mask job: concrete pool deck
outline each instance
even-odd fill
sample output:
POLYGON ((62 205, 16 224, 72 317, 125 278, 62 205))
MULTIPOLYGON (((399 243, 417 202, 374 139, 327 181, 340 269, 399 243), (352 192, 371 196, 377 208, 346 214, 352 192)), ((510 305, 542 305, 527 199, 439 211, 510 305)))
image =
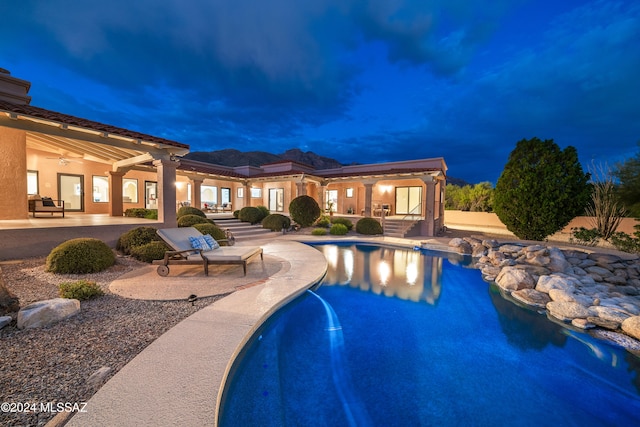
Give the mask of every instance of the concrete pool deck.
POLYGON ((89 401, 84 413, 78 413, 69 420, 68 426, 117 426, 215 425, 217 417, 216 399, 227 375, 230 364, 254 331, 274 312, 323 278, 327 269, 326 261, 320 252, 305 244, 286 240, 273 240, 264 244, 265 262, 268 258, 284 260, 280 269, 272 275, 256 284, 237 291, 188 317, 152 343, 111 378, 89 401))

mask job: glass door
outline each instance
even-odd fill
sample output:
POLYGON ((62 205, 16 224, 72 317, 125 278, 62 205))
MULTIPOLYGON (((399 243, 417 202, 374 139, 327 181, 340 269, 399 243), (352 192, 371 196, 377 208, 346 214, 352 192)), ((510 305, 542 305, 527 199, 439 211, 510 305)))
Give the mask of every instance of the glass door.
POLYGON ((284 189, 280 188, 274 189, 269 189, 269 211, 274 212, 280 212, 284 211, 284 189))
POLYGON ((63 200, 65 211, 71 211, 84 212, 84 175, 58 174, 58 199, 63 200))
POLYGON ((422 187, 396 187, 396 214, 405 215, 403 214, 423 215, 420 208, 422 196, 422 187))
POLYGON ((158 209, 157 198, 157 182, 151 181, 145 181, 145 209, 158 209))

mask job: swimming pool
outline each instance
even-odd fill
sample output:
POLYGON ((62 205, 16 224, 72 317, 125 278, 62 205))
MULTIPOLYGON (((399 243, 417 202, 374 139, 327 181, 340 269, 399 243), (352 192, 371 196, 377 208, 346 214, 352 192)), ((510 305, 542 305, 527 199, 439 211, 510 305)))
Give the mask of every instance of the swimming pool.
POLYGON ((279 310, 253 338, 236 362, 223 393, 219 422, 221 426, 251 425, 270 426, 295 425, 315 426, 370 425, 395 425, 480 426, 513 425, 525 426, 556 425, 561 426, 640 425, 640 359, 624 351, 554 323, 541 314, 517 306, 502 298, 495 288, 483 281, 479 271, 469 267, 470 259, 456 255, 359 244, 317 245, 329 262, 329 270, 322 286, 279 310))

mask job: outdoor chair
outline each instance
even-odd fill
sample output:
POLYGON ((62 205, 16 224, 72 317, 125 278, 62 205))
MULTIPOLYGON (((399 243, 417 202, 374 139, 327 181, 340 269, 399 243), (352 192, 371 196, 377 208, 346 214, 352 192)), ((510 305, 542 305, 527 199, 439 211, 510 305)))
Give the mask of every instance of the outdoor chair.
POLYGON ((61 213, 63 218, 65 216, 64 207, 64 200, 55 200, 48 197, 44 197, 37 195, 29 195, 28 204, 28 210, 33 213, 33 217, 35 218, 37 213, 50 213, 52 217, 54 213, 61 213))
POLYGON ((157 273, 161 276, 167 276, 169 272, 169 265, 196 265, 203 264, 204 272, 208 277, 208 268, 210 264, 242 264, 245 277, 247 270, 247 263, 259 254, 263 260, 263 248, 254 246, 234 246, 235 240, 230 232, 227 232, 227 239, 217 241, 208 235, 204 235, 193 227, 181 227, 175 228, 158 229, 157 233, 173 250, 166 251, 163 259, 154 261, 153 264, 158 264, 157 273), (228 243, 230 246, 220 246, 219 243, 228 243))

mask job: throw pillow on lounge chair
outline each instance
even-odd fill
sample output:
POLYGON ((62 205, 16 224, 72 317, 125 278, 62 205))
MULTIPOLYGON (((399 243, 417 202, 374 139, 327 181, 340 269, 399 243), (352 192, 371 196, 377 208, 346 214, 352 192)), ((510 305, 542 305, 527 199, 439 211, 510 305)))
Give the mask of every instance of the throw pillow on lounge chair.
POLYGON ((220 246, 219 244, 211 235, 207 234, 203 236, 205 240, 212 250, 220 248, 220 246))
POLYGON ((203 251, 210 251, 212 248, 209 244, 205 239, 204 236, 198 236, 196 237, 190 236, 189 239, 190 244, 193 249, 199 249, 203 251))
POLYGON ((41 199, 43 207, 54 207, 56 206, 52 198, 48 197, 42 197, 41 199))

